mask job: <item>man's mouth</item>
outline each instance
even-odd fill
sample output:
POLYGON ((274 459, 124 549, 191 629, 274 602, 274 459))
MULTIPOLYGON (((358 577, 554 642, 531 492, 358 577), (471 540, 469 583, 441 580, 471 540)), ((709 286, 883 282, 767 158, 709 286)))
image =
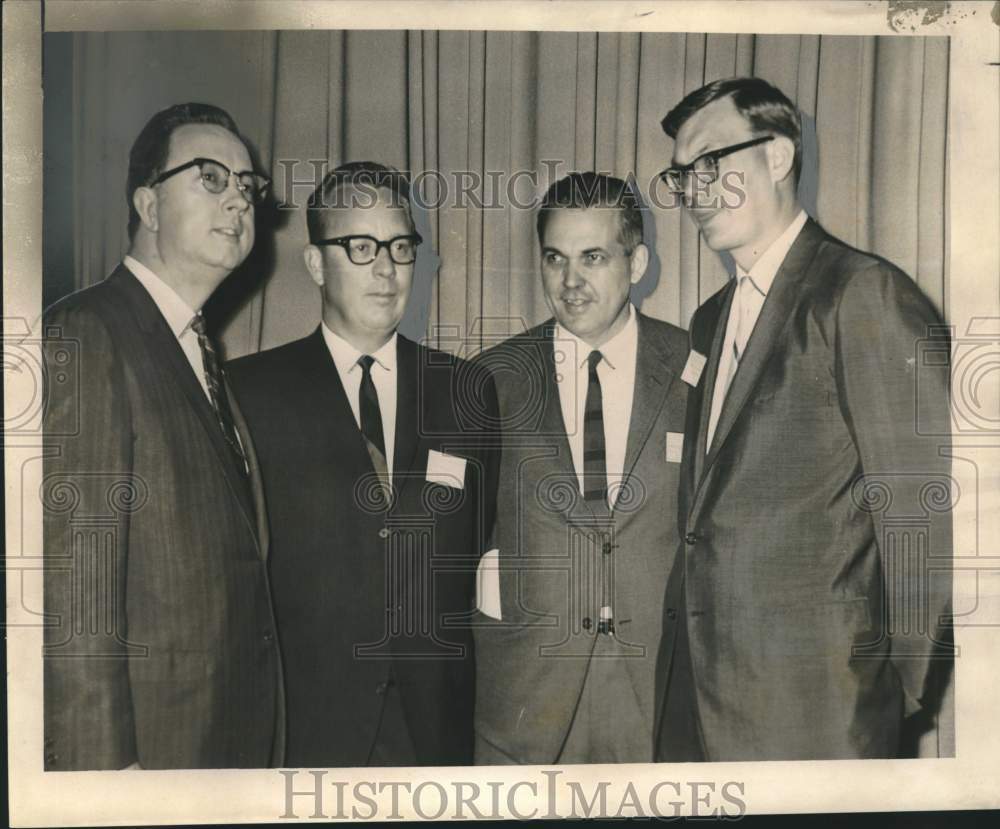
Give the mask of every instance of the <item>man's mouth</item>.
POLYGON ((588 299, 577 297, 565 297, 565 296, 560 299, 564 304, 573 307, 581 307, 589 303, 588 299))
POLYGON ((213 229, 215 230, 213 231, 221 234, 238 240, 242 236, 242 231, 238 229, 232 228, 227 228, 226 227, 213 229))

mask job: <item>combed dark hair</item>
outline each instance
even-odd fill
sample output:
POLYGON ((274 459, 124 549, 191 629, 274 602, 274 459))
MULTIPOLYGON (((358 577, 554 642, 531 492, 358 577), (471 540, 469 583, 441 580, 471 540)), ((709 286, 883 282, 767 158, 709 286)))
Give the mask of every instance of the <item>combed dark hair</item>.
POLYGON ((589 171, 571 173, 550 186, 544 196, 538 212, 536 224, 539 242, 544 245, 544 234, 552 209, 603 207, 619 209, 619 240, 630 255, 643 240, 643 227, 640 201, 633 189, 626 181, 606 174, 589 171))
POLYGON ((176 104, 158 112, 147 122, 133 144, 130 152, 126 194, 129 213, 128 228, 129 239, 132 240, 141 220, 133 204, 134 193, 139 187, 148 186, 164 171, 169 152, 171 136, 177 128, 190 124, 210 124, 225 128, 245 144, 234 121, 226 111, 213 105, 198 103, 176 104))
POLYGON ((794 144, 794 179, 798 181, 802 164, 801 123, 799 112, 789 99, 776 87, 761 78, 753 77, 733 77, 715 81, 690 93, 663 118, 660 124, 668 136, 675 139, 679 130, 692 115, 707 105, 726 96, 731 96, 736 109, 746 118, 754 132, 776 134, 789 138, 794 144))
POLYGON ((343 164, 328 172, 309 198, 306 215, 307 227, 310 243, 323 239, 323 211, 333 208, 374 206, 376 190, 384 189, 391 193, 391 206, 405 208, 412 229, 414 225, 410 211, 410 197, 409 182, 406 174, 393 167, 370 161, 357 161, 343 164), (360 191, 362 198, 355 204, 345 204, 339 198, 341 189, 348 186, 360 191))

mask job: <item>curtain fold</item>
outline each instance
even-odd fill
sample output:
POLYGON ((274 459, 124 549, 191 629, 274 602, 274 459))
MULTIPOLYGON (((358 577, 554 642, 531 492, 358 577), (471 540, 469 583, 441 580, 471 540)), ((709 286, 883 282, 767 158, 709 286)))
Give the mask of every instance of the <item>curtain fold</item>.
POLYGON ((948 39, 936 38, 582 32, 308 31, 78 33, 69 40, 74 68, 72 157, 74 174, 73 248, 76 286, 88 285, 107 274, 126 249, 125 160, 132 140, 151 112, 180 100, 205 100, 229 109, 272 173, 282 209, 262 233, 255 253, 211 302, 230 357, 306 335, 319 321, 319 295, 302 262, 305 201, 326 165, 367 158, 410 170, 420 196, 415 219, 424 239, 403 331, 453 351, 472 351, 548 317, 537 271, 533 200, 557 176, 587 168, 635 178, 648 204, 645 236, 654 253, 648 274, 632 294, 647 313, 684 326, 698 305, 725 284, 731 263, 708 249, 687 217, 673 207, 654 174, 669 163, 673 143, 660 131, 659 120, 685 94, 711 80, 736 74, 758 74, 782 88, 803 112, 805 162, 800 192, 803 202, 834 235, 890 259, 909 273, 943 312, 948 291, 945 128, 947 123, 948 39))

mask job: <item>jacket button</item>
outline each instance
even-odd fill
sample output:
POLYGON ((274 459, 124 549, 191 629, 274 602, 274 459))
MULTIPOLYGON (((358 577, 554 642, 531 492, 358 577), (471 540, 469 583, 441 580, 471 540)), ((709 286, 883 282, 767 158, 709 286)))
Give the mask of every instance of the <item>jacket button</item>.
POLYGON ((584 617, 582 621, 582 625, 584 629, 589 631, 592 626, 592 621, 590 617, 584 617))
POLYGON ((262 638, 265 643, 270 643, 273 639, 273 635, 270 631, 266 631, 263 635, 262 638))
POLYGON ((380 538, 385 539, 389 537, 390 533, 389 529, 383 528, 379 530, 378 534, 380 538))
POLYGON ((375 693, 380 696, 385 694, 388 688, 388 683, 384 682, 381 682, 376 685, 375 693))
POLYGON ((685 542, 689 545, 693 545, 697 543, 701 538, 698 534, 693 532, 690 532, 685 535, 685 542))
POLYGON ((49 749, 54 747, 55 742, 53 738, 49 737, 44 739, 44 748, 49 749))
POLYGON ((677 615, 675 608, 667 608, 666 613, 667 618, 671 620, 675 620, 677 615))
POLYGON ((48 753, 45 757, 45 761, 47 765, 55 765, 58 759, 58 755, 54 753, 48 753))

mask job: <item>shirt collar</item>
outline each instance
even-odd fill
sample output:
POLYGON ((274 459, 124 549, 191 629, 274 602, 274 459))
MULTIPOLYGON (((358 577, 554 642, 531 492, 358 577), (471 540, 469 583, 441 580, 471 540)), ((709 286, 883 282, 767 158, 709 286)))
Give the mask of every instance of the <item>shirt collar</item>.
POLYGON ((757 289, 766 296, 776 276, 777 272, 787 255, 808 217, 805 211, 801 210, 780 236, 776 238, 757 260, 749 271, 745 271, 737 264, 737 278, 749 275, 757 289))
POLYGON ((180 338, 188 328, 198 312, 193 309, 165 282, 146 266, 130 255, 125 255, 123 263, 142 285, 155 303, 176 338, 180 338))
MULTIPOLYGON (((638 331, 637 317, 634 306, 629 301, 628 310, 628 318, 623 329, 599 348, 604 361, 613 369, 625 364, 629 354, 634 354, 637 347, 638 331)), ((564 327, 557 323, 554 332, 554 349, 557 354, 562 354, 561 362, 575 359, 577 368, 586 365, 590 352, 595 349, 564 327)))
MULTIPOLYGON (((364 354, 351 344, 330 329, 325 323, 321 321, 321 330, 324 339, 337 368, 342 377, 357 367, 357 361, 364 354)), ((388 341, 371 355, 377 364, 387 371, 391 372, 395 371, 397 363, 397 333, 393 332, 388 341)))

